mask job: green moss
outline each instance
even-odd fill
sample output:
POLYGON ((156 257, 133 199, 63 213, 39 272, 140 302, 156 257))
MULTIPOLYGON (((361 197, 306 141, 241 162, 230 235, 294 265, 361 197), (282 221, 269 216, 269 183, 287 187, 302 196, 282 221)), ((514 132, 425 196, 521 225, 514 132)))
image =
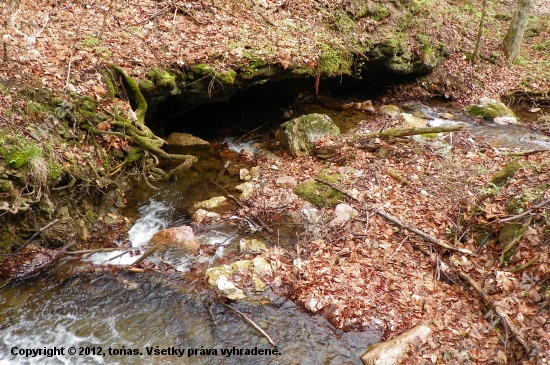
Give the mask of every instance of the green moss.
POLYGON ((234 70, 229 70, 229 71, 215 74, 217 75, 214 76, 223 83, 226 84, 233 84, 235 80, 235 78, 237 74, 234 70))
POLYGON ((501 250, 506 251, 502 253, 500 260, 502 264, 508 263, 510 259, 515 253, 518 244, 523 234, 530 224, 532 219, 530 216, 527 220, 526 218, 522 223, 505 223, 501 229, 499 235, 499 239, 501 250))
POLYGON ((139 89, 145 92, 149 92, 155 89, 155 85, 152 81, 148 79, 144 79, 139 81, 139 89))
POLYGON ((517 161, 512 161, 507 164, 496 174, 491 178, 491 183, 499 187, 501 187, 507 183, 523 165, 517 161))
POLYGON ((390 14, 390 10, 383 5, 379 3, 378 3, 375 9, 371 12, 371 16, 374 20, 379 21, 383 20, 389 17, 391 13, 390 14))
POLYGON ((202 76, 213 75, 216 73, 214 67, 204 64, 198 64, 190 67, 191 71, 198 74, 202 76))
POLYGON ((0 179, 0 192, 9 192, 13 190, 13 185, 11 181, 6 179, 0 179))
MULTIPOLYGON (((337 205, 343 199, 342 193, 333 189, 326 185, 313 180, 308 180, 297 185, 295 189, 296 194, 305 200, 319 207, 324 207, 322 206, 331 207, 337 205)), ((338 181, 337 175, 321 175, 320 173, 319 178, 328 182, 334 183, 338 181)))
POLYGON ((54 160, 53 160, 48 163, 47 171, 48 169, 48 178, 54 182, 58 182, 60 180, 61 176, 64 172, 64 170, 61 165, 54 160))
POLYGON ((153 69, 146 73, 149 80, 153 82, 155 86, 166 87, 170 87, 173 89, 177 88, 176 76, 170 72, 166 70, 162 70, 157 68, 153 68, 153 69))
POLYGON ((381 43, 378 47, 381 53, 382 53, 386 55, 393 55, 402 54, 405 50, 402 42, 395 36, 391 36, 382 41, 381 43))
POLYGON ((327 44, 320 44, 319 47, 321 54, 319 61, 319 65, 321 70, 323 74, 330 77, 339 75, 344 74, 350 74, 353 61, 352 63, 351 57, 348 52, 343 49, 337 49, 332 47, 327 44))
POLYGON ((422 45, 423 54, 425 54, 425 55, 433 52, 431 44, 429 37, 423 34, 419 33, 416 36, 417 41, 422 45))
POLYGON ((5 153, 0 152, 0 153, 12 168, 21 168, 28 165, 33 159, 42 156, 42 150, 38 146, 31 142, 27 141, 23 139, 19 139, 20 143, 19 145, 11 145, 9 148, 5 149, 5 153))
POLYGON ((40 113, 44 111, 44 108, 40 103, 32 101, 27 102, 26 112, 28 117, 32 118, 37 117, 40 113))
POLYGON ((465 108, 466 112, 471 116, 480 117, 486 119, 492 119, 496 117, 511 116, 515 117, 514 113, 501 102, 493 99, 483 98, 480 100, 480 104, 476 105, 472 105, 465 108))
POLYGON ((110 65, 115 71, 121 75, 126 83, 130 89, 138 106, 136 110, 137 121, 142 124, 144 123, 146 110, 147 110, 147 103, 140 90, 138 85, 134 79, 126 74, 123 69, 113 64, 110 65))
POLYGON ((78 101, 79 107, 80 110, 95 114, 97 113, 97 102, 92 98, 88 96, 84 96, 78 101))

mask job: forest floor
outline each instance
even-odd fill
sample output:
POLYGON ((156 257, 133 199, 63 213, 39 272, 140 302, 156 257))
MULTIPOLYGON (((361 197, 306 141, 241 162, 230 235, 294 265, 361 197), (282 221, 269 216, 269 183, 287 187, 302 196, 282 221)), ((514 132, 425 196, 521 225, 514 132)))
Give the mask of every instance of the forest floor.
MULTIPOLYGON (((419 323, 429 323, 435 333, 428 342, 412 350, 409 363, 550 363, 549 276, 549 217, 539 210, 520 240, 518 251, 507 265, 499 261, 500 251, 497 238, 502 219, 510 216, 504 205, 513 197, 550 180, 549 152, 516 157, 493 148, 471 144, 467 132, 456 133, 450 159, 440 159, 428 145, 380 141, 379 150, 369 152, 353 141, 326 164, 313 157, 291 158, 283 152, 276 157, 279 170, 272 170, 273 160, 266 157, 258 159, 269 194, 260 189, 248 201, 241 214, 255 213, 275 222, 289 210, 301 211, 305 201, 274 183, 282 174, 295 177, 298 182, 316 177, 322 169, 347 176, 339 185, 345 191, 359 190, 358 202, 347 201, 361 213, 345 226, 319 225, 320 236, 307 235, 298 240, 295 253, 273 247, 267 256, 278 269, 270 284, 315 313, 322 313, 337 327, 355 331, 374 326, 382 329, 387 340, 419 323), (376 214, 380 209, 434 237, 475 252, 474 227, 484 226, 493 233, 477 256, 452 253, 425 245, 419 237, 394 226, 376 214), (486 309, 476 292, 455 277, 445 277, 437 263, 442 260, 473 278, 488 292, 491 302, 503 309, 516 325, 530 352, 524 350, 494 312, 486 309), (489 184, 492 175, 513 158, 525 163, 508 184, 497 190, 489 184), (388 172, 390 167, 406 178, 406 183, 395 180, 388 172), (532 264, 516 272, 510 270, 537 258, 532 264), (415 247, 424 247, 432 253, 427 257, 415 247)), ((48 90, 54 94, 75 93, 92 97, 103 113, 112 115, 117 111, 131 115, 129 102, 109 99, 102 72, 109 63, 117 64, 138 80, 155 67, 182 68, 200 63, 212 65, 220 72, 232 68, 240 69, 258 61, 285 67, 315 67, 324 53, 323 43, 341 50, 355 45, 333 14, 345 13, 342 2, 310 1, 242 1, 200 0, 181 2, 74 1, 68 2, 38 0, 33 2, 21 1, 18 9, 2 2, 4 55, 0 76, 0 131, 13 135, 22 131, 23 139, 34 140, 31 131, 41 121, 41 110, 32 112, 37 98, 30 90, 48 90)), ((466 59, 475 42, 480 14, 480 1, 435 6, 432 1, 410 1, 421 9, 422 20, 407 24, 407 35, 421 32, 434 41, 442 40, 449 46, 450 56, 440 67, 413 85, 396 87, 394 93, 403 98, 436 95, 453 99, 464 105, 477 102, 480 97, 499 97, 515 89, 542 91, 550 90, 550 33, 549 0, 538 0, 519 58, 512 66, 505 65, 501 45, 514 4, 491 3, 479 60, 473 66, 466 59)), ((89 145, 79 146, 57 140, 61 164, 90 165, 95 172, 104 169, 99 148, 89 145)), ((371 34, 398 25, 398 19, 391 16, 378 20, 367 17, 357 22, 351 35, 362 45, 368 44, 371 34)), ((125 150, 116 139, 97 140, 105 150, 125 150)), ((362 129, 377 130, 388 122, 382 115, 362 129)), ((330 208, 323 208, 324 216, 331 216, 330 208)), ((547 191, 539 201, 550 198, 547 191)), ((410 46, 419 46, 409 38, 410 46)))
MULTIPOLYGON (((498 237, 502 224, 500 220, 512 216, 506 210, 506 203, 523 191, 530 191, 550 180, 550 152, 520 158, 503 150, 472 144, 469 132, 456 132, 453 137, 451 158, 443 159, 428 144, 380 142, 376 151, 367 151, 358 143, 351 143, 326 162, 313 157, 293 158, 281 152, 276 157, 260 159, 262 188, 245 201, 246 208, 238 212, 242 217, 256 215, 278 228, 281 221, 296 221, 289 212, 298 212, 307 217, 304 210, 313 208, 290 189, 277 183, 277 178, 292 176, 300 183, 324 175, 341 174, 337 188, 352 195, 355 189, 356 199, 342 198, 359 212, 347 223, 333 225, 334 207, 320 209, 319 221, 307 223, 303 234, 292 237, 276 234, 281 243, 265 255, 277 270, 270 282, 272 287, 294 299, 313 313, 320 313, 340 329, 359 331, 374 327, 384 332, 384 340, 422 323, 428 323, 435 332, 428 342, 413 349, 407 362, 413 364, 436 363, 459 364, 549 363, 550 359, 550 327, 548 278, 550 273, 550 223, 544 210, 539 212, 521 239, 517 253, 509 262, 502 262, 498 237), (489 294, 490 302, 505 310, 530 348, 528 353, 520 346, 492 309, 484 305, 476 291, 454 274, 442 272, 439 259, 470 276, 489 294), (457 247, 477 253, 472 255, 446 251, 377 215, 379 210, 427 234, 457 247), (508 184, 491 192, 491 177, 512 160, 522 161, 523 166, 508 184), (479 235, 486 236, 485 246, 477 252, 479 235), (534 259, 525 269, 514 270, 534 259), (428 251, 427 257, 418 247, 428 251), (395 177, 395 170, 404 180, 395 177)), ((383 116, 364 124, 356 133, 361 135, 363 129, 376 130, 388 122, 383 116)), ((540 202, 550 198, 547 190, 542 193, 540 202)))

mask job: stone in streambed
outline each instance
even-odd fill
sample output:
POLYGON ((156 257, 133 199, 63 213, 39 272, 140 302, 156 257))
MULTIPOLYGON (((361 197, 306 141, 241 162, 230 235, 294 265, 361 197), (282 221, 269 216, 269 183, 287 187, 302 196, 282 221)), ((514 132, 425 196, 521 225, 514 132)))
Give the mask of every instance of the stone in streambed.
POLYGON ((209 142, 203 140, 197 137, 190 134, 184 133, 175 132, 170 134, 167 140, 167 145, 172 146, 189 147, 208 146, 209 142))
POLYGON ((315 143, 325 137, 334 137, 339 136, 340 130, 327 115, 314 113, 315 114, 304 115, 287 122, 280 125, 278 132, 278 138, 281 145, 294 157, 298 157, 308 155, 314 149, 315 143))
POLYGON ((195 238, 192 228, 188 226, 181 226, 162 230, 156 233, 149 241, 153 244, 161 244, 165 248, 171 248, 182 249, 190 253, 195 254, 199 251, 200 247, 195 238))
POLYGON ((480 117, 484 119, 491 119, 499 117, 515 117, 514 113, 505 105, 501 102, 494 99, 486 98, 481 98, 479 104, 466 107, 465 109, 468 115, 480 117))

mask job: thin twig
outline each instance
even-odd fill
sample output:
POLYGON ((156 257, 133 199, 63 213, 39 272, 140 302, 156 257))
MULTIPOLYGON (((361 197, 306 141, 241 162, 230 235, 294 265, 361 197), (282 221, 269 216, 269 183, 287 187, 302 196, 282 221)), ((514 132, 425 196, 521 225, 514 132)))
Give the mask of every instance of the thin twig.
POLYGON ((423 232, 411 226, 405 224, 398 220, 398 219, 380 211, 376 211, 376 214, 393 223, 399 226, 416 234, 421 237, 427 241, 437 245, 451 251, 456 251, 465 254, 470 255, 475 254, 469 250, 451 246, 444 242, 426 234, 423 232))
POLYGON ((41 228, 36 232, 16 250, 13 252, 18 252, 22 250, 25 246, 35 238, 41 233, 52 226, 53 225, 58 222, 58 219, 55 219, 55 220, 49 223, 45 226, 41 228))
POLYGON ((237 313, 239 314, 255 328, 265 337, 272 346, 276 346, 275 344, 268 334, 262 329, 254 322, 248 317, 243 313, 236 309, 231 306, 221 302, 218 302, 221 304, 231 309, 237 313))
POLYGON ((541 208, 545 205, 550 203, 550 199, 548 199, 536 205, 522 213, 514 216, 499 220, 499 222, 506 222, 516 220, 530 215, 533 210, 541 208))
POLYGON ((359 203, 360 201, 349 193, 331 183, 320 179, 316 177, 315 181, 322 183, 330 187, 335 190, 336 190, 353 200, 359 203))
POLYGON ((537 255, 528 261, 524 264, 509 271, 513 272, 511 273, 516 273, 523 270, 531 265, 535 263, 539 260, 540 256, 541 255, 537 255))

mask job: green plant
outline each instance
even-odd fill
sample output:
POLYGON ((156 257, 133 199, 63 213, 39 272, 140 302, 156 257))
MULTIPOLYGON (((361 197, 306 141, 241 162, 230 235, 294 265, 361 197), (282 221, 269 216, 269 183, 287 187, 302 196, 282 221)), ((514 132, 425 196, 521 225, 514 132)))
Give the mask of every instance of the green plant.
POLYGON ((389 17, 391 13, 390 14, 390 10, 383 5, 379 3, 378 3, 376 7, 372 12, 371 16, 374 20, 379 21, 383 20, 389 17))
POLYGON ((101 40, 95 37, 89 36, 85 36, 78 44, 84 47, 88 47, 92 48, 98 46, 101 42, 101 40))

